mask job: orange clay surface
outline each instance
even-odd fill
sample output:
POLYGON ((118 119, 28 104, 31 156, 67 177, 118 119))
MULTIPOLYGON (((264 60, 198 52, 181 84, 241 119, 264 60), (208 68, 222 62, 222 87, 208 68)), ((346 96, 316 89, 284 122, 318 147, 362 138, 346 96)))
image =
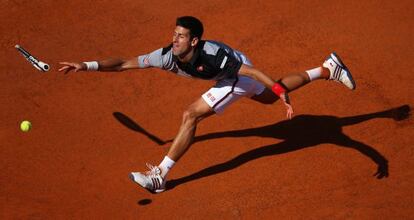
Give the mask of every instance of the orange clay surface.
POLYGON ((413 105, 414 9, 411 1, 256 1, 187 1, 105 1, 19 1, 5 0, 0 2, 0 84, 0 219, 248 219, 257 218, 292 219, 414 219, 414 124, 409 110, 413 105), (169 174, 168 190, 160 195, 151 194, 129 180, 128 173, 132 171, 144 171, 146 161, 157 165, 165 155, 179 127, 183 110, 211 86, 214 82, 188 79, 156 69, 137 70, 118 73, 86 72, 64 74, 57 71, 60 61, 86 61, 117 57, 133 57, 167 45, 171 42, 176 16, 195 15, 205 23, 205 39, 220 40, 245 53, 257 68, 277 79, 291 72, 303 71, 320 65, 331 51, 336 51, 350 68, 357 83, 357 90, 351 91, 336 82, 319 80, 291 94, 296 117, 286 122, 284 106, 280 102, 265 106, 247 99, 234 103, 222 116, 214 116, 200 123, 193 146, 169 174), (33 68, 13 47, 18 43, 35 56, 51 65, 50 72, 42 73, 33 68), (30 120, 34 126, 30 132, 24 133, 19 130, 21 120, 30 120), (389 173, 389 178, 377 179, 374 175, 379 168, 379 176, 389 173))

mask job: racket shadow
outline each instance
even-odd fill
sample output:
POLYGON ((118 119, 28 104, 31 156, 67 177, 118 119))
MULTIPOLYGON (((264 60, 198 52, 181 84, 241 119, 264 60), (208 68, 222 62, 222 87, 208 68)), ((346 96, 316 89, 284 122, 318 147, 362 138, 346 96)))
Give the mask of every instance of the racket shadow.
POLYGON ((130 118, 124 114, 120 112, 114 112, 113 115, 119 122, 128 128, 134 131, 142 134, 146 136, 151 140, 158 144, 159 145, 163 145, 167 143, 156 136, 152 134, 140 126, 130 118))

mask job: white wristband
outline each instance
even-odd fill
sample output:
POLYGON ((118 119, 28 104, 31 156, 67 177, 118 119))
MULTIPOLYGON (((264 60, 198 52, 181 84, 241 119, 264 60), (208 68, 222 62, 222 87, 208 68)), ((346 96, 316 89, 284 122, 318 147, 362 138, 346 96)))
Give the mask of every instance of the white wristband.
POLYGON ((98 70, 99 66, 98 62, 96 61, 92 61, 88 62, 82 62, 87 66, 87 70, 90 71, 94 71, 98 70))

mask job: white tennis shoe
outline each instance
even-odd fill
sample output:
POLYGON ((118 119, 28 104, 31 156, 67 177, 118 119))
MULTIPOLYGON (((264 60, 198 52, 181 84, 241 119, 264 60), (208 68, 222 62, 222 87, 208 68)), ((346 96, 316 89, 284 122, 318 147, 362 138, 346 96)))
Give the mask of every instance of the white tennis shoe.
POLYGON ((166 181, 162 178, 161 174, 161 170, 159 167, 146 163, 148 164, 146 164, 149 169, 150 170, 144 173, 146 174, 144 174, 140 172, 132 172, 129 174, 129 178, 136 183, 153 193, 159 193, 165 191, 165 183, 166 181))
POLYGON ((351 74, 349 70, 341 60, 337 54, 333 52, 330 55, 325 61, 322 66, 325 67, 329 69, 330 71, 330 75, 329 80, 333 80, 337 82, 339 82, 343 84, 350 89, 353 90, 356 88, 356 85, 351 74))

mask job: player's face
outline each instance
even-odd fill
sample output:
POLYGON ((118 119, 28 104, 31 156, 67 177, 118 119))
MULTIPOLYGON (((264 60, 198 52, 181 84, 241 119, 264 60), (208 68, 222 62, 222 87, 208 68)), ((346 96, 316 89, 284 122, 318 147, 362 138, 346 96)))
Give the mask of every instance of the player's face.
POLYGON ((199 40, 196 38, 191 39, 190 32, 190 30, 180 26, 176 26, 173 36, 173 45, 172 50, 173 54, 182 58, 186 56, 192 49, 196 44, 199 40))

